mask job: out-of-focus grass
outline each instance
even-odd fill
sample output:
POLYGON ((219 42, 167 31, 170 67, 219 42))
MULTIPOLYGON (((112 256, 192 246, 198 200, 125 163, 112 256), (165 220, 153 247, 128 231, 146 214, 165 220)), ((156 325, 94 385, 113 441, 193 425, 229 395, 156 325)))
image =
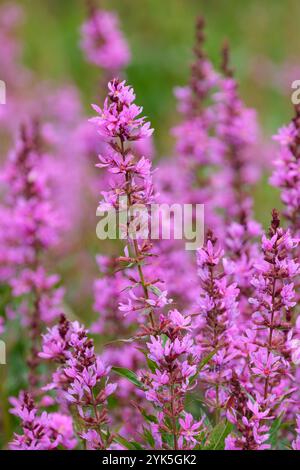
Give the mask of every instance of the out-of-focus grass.
MULTIPOLYGON (((160 155, 171 153, 172 141, 168 130, 178 118, 172 91, 174 86, 186 83, 191 62, 195 19, 198 14, 204 14, 207 21, 207 50, 215 64, 219 64, 219 50, 224 37, 229 40, 232 50, 232 60, 240 85, 241 93, 247 104, 256 108, 259 114, 259 119, 267 138, 281 125, 290 118, 292 111, 287 89, 285 97, 266 82, 255 80, 255 75, 259 76, 264 65, 256 58, 267 58, 279 66, 286 61, 295 61, 299 48, 298 24, 300 16, 300 3, 296 0, 277 1, 273 0, 250 0, 246 2, 238 0, 155 0, 100 0, 99 4, 108 9, 116 10, 119 14, 122 26, 132 50, 132 62, 127 70, 128 80, 135 86, 139 103, 143 104, 145 112, 150 118, 156 130, 155 135, 156 144, 160 155), (257 61, 256 70, 249 73, 254 57, 257 61)), ((25 40, 25 60, 41 77, 52 80, 72 80, 78 85, 87 108, 92 99, 97 96, 98 70, 85 62, 78 45, 79 38, 78 29, 86 13, 84 0, 46 0, 38 2, 19 0, 26 10, 27 20, 24 28, 25 40)), ((259 219, 265 220, 265 214, 278 200, 276 193, 264 185, 256 190, 256 196, 259 219)))

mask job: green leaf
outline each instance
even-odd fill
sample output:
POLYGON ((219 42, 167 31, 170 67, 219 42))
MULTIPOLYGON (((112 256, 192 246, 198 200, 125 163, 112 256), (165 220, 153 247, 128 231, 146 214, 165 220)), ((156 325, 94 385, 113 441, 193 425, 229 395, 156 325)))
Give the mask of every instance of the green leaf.
POLYGON ((114 372, 123 377, 124 377, 139 388, 144 390, 144 385, 139 380, 134 372, 126 368, 118 367, 113 366, 112 369, 114 372))
POLYGON ((132 446, 136 449, 134 450, 143 450, 143 448, 141 444, 135 441, 133 441, 131 442, 132 446))
POLYGON ((224 420, 219 423, 213 428, 209 437, 209 445, 205 446, 203 450, 223 450, 225 445, 225 438, 229 435, 233 428, 233 425, 229 422, 224 420))
POLYGON ((141 410, 141 412, 142 416, 146 419, 145 420, 151 423, 157 423, 157 418, 153 415, 149 415, 144 411, 146 410, 141 410))
POLYGON ((134 441, 129 441, 122 436, 118 435, 114 435, 114 441, 115 441, 124 447, 129 450, 141 450, 143 449, 141 445, 138 443, 134 441))
POLYGON ((147 360, 147 364, 152 373, 156 373, 155 372, 158 368, 158 367, 155 362, 149 359, 149 358, 145 359, 147 360))
POLYGON ((280 430, 282 423, 283 417, 283 413, 281 413, 273 422, 270 429, 270 436, 268 440, 268 441, 271 445, 272 449, 276 447, 278 440, 278 434, 280 430))
POLYGON ((112 344, 119 343, 131 343, 137 340, 135 339, 137 338, 131 337, 133 338, 122 338, 106 342, 104 345, 106 347, 112 344))
POLYGON ((149 315, 152 311, 152 308, 151 307, 147 307, 143 309, 142 309, 140 313, 140 314, 145 316, 149 315))
POLYGON ((154 285, 151 285, 148 287, 157 297, 161 296, 162 293, 158 287, 154 285))
POLYGON ((144 432, 144 436, 147 443, 148 442, 153 449, 155 446, 155 442, 153 437, 151 433, 148 429, 144 428, 143 427, 144 432))
POLYGON ((216 348, 215 350, 211 351, 207 356, 203 358, 199 365, 197 369, 198 372, 200 372, 210 360, 216 354, 218 350, 216 348))
POLYGON ((212 351, 206 356, 205 356, 199 364, 197 368, 197 371, 195 375, 190 378, 190 384, 192 384, 197 378, 199 373, 218 351, 217 349, 216 349, 212 351))
POLYGON ((169 338, 168 337, 166 334, 162 334, 161 337, 163 346, 165 346, 166 343, 169 338))
POLYGON ((138 285, 139 287, 139 283, 135 283, 133 284, 132 284, 128 286, 127 285, 124 289, 123 288, 120 292, 124 293, 133 289, 137 287, 138 285))
POLYGON ((159 368, 157 364, 152 360, 148 358, 149 351, 141 348, 137 348, 145 357, 147 364, 149 368, 152 373, 156 373, 154 372, 159 368))

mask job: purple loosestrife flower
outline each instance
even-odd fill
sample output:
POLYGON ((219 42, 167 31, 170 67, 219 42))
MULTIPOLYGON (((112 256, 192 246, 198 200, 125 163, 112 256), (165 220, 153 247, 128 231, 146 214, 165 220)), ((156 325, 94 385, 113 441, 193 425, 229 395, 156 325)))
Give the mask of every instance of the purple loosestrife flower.
MULTIPOLYGON (((96 105, 92 105, 94 109, 100 116, 93 118, 89 121, 96 124, 99 135, 110 143, 112 143, 112 139, 119 139, 124 142, 126 141, 143 139, 151 136, 153 129, 150 129, 150 123, 145 123, 145 117, 138 118, 142 111, 142 108, 134 104, 135 96, 133 89, 129 86, 125 86, 125 81, 120 82, 115 79, 109 82, 108 86, 109 92, 102 109, 96 105)), ((122 156, 116 147, 117 155, 113 155, 108 156, 108 161, 105 159, 105 164, 112 164, 113 156, 117 158, 122 156)), ((122 158, 127 160, 127 155, 122 158)), ((130 162, 130 157, 128 160, 130 162)))
POLYGON ((203 17, 199 17, 196 22, 196 32, 194 52, 195 59, 191 69, 191 74, 189 86, 185 87, 176 88, 175 93, 178 99, 178 106, 181 113, 187 116, 194 116, 201 115, 204 110, 204 103, 209 98, 210 94, 217 84, 219 79, 219 77, 205 53, 203 47, 205 40, 204 29, 205 23, 203 17))
POLYGON ((255 272, 252 282, 255 288, 255 297, 249 299, 254 311, 252 318, 253 324, 257 331, 251 342, 256 346, 250 351, 249 360, 252 378, 252 386, 258 402, 263 409, 271 409, 278 413, 287 406, 288 402, 287 398, 293 394, 295 381, 290 361, 290 342, 292 338, 292 326, 293 308, 296 304, 293 280, 299 273, 299 264, 293 258, 293 251, 299 240, 292 239, 290 232, 280 228, 280 220, 277 212, 273 209, 271 226, 269 230, 269 236, 263 236, 262 241, 263 259, 256 261, 255 272))
POLYGON ((299 215, 300 199, 299 180, 300 160, 299 144, 300 140, 300 106, 295 106, 295 116, 289 125, 278 130, 278 134, 274 136, 274 140, 278 141, 280 148, 279 156, 275 161, 275 169, 270 180, 271 184, 281 190, 281 199, 284 205, 284 215, 288 222, 290 230, 294 235, 299 236, 300 232, 300 219, 299 215))
POLYGON ((2 221, 4 233, 2 262, 9 267, 7 281, 12 288, 12 298, 21 298, 23 305, 22 323, 28 328, 31 342, 29 358, 27 362, 29 367, 29 385, 32 392, 39 382, 37 370, 39 363, 38 356, 39 344, 43 323, 50 323, 59 314, 64 290, 56 287, 59 279, 56 275, 48 275, 43 266, 43 254, 57 243, 60 226, 56 212, 51 203, 51 195, 45 169, 38 123, 33 122, 22 127, 20 139, 17 144, 16 150, 12 152, 3 174, 3 179, 7 187, 5 203, 7 217, 2 221))
POLYGON ((261 450, 270 449, 271 446, 266 442, 270 438, 269 427, 265 424, 265 420, 269 420, 273 418, 270 414, 270 410, 269 409, 261 411, 258 403, 251 401, 241 387, 240 383, 236 374, 234 373, 230 383, 230 397, 226 405, 227 409, 227 417, 236 427, 237 433, 232 433, 226 438, 225 445, 225 450, 261 450))
POLYGON ((246 108, 239 95, 237 83, 229 66, 229 50, 226 44, 222 50, 223 56, 222 70, 224 75, 219 82, 219 90, 215 96, 216 103, 214 107, 215 114, 218 116, 216 126, 216 134, 223 146, 223 167, 217 176, 216 191, 220 198, 216 203, 219 208, 223 208, 225 236, 223 233, 227 261, 225 267, 226 271, 238 285, 240 289, 239 304, 241 315, 240 323, 242 327, 244 322, 249 320, 248 297, 252 295, 252 290, 250 281, 253 274, 254 265, 258 252, 258 247, 254 240, 261 234, 260 225, 253 219, 252 208, 251 188, 258 176, 256 165, 253 161, 252 155, 255 150, 254 145, 257 140, 257 126, 255 110, 246 108))
MULTIPOLYGON (((107 344, 102 355, 104 362, 107 357, 108 361, 119 367, 124 367, 135 372, 141 368, 144 362, 144 356, 138 349, 136 344, 130 338, 135 334, 138 323, 138 312, 134 311, 130 312, 126 315, 118 308, 120 302, 124 302, 128 283, 125 270, 118 271, 118 262, 113 258, 99 254, 97 258, 98 265, 101 271, 102 277, 96 280, 94 286, 94 295, 95 299, 94 308, 99 317, 92 326, 91 331, 96 333, 109 335, 108 339, 113 340, 111 341, 129 338, 126 342, 119 341, 117 348, 115 344, 107 344)), ((143 394, 133 384, 122 377, 117 376, 116 379, 118 385, 115 396, 118 401, 118 406, 111 410, 111 415, 112 421, 122 425, 119 431, 122 436, 127 437, 134 437, 137 441, 142 431, 143 418, 137 407, 132 405, 133 400, 140 405, 145 404, 143 394)))
POLYGON ((59 324, 48 330, 48 333, 43 336, 43 348, 39 356, 44 359, 57 362, 59 366, 52 376, 52 383, 47 386, 45 390, 55 389, 64 402, 70 407, 74 407, 80 426, 84 431, 80 432, 80 436, 84 441, 89 440, 91 431, 93 431, 93 443, 95 449, 104 449, 110 446, 112 439, 107 430, 108 420, 106 406, 107 398, 116 390, 116 385, 108 382, 108 376, 110 368, 105 366, 100 358, 95 355, 93 341, 88 338, 86 330, 77 322, 70 323, 62 314, 59 324))
POLYGON ((238 309, 237 298, 239 291, 235 283, 230 284, 221 264, 223 253, 222 249, 217 245, 217 241, 211 232, 208 232, 206 244, 197 253, 198 274, 200 278, 200 285, 199 314, 197 318, 197 331, 196 342, 198 346, 198 353, 202 359, 209 354, 215 352, 199 375, 200 382, 204 383, 207 402, 211 408, 215 410, 216 420, 219 419, 220 411, 224 407, 228 394, 228 383, 231 379, 233 360, 238 353, 235 347, 234 336, 236 332, 235 324, 238 319, 238 309))
POLYGON ((204 20, 200 17, 196 24, 196 42, 194 50, 195 60, 191 68, 191 76, 189 85, 183 88, 178 88, 174 91, 178 101, 178 107, 183 116, 183 121, 171 131, 176 139, 175 151, 180 159, 180 169, 187 175, 187 179, 184 198, 193 203, 205 203, 206 217, 209 226, 219 226, 219 222, 214 211, 214 193, 212 189, 212 179, 220 160, 222 146, 214 133, 216 116, 212 111, 211 101, 219 81, 219 77, 205 53, 203 47, 205 37, 203 32, 204 26, 204 20))
POLYGON ((50 413, 42 412, 40 415, 37 409, 30 394, 21 392, 19 398, 11 398, 10 401, 13 406, 10 412, 15 415, 21 420, 22 430, 22 434, 14 434, 14 438, 10 445, 10 450, 51 450, 59 448, 70 450, 76 446, 77 442, 74 436, 72 418, 69 416, 59 413, 50 413))
POLYGON ((130 60, 130 51, 127 43, 120 29, 118 17, 116 13, 102 10, 97 10, 91 5, 89 19, 81 26, 81 46, 85 54, 88 61, 114 74, 127 66, 130 60))
POLYGON ((248 219, 251 214, 252 201, 250 196, 249 189, 255 180, 256 172, 250 155, 251 146, 255 143, 257 136, 257 128, 256 115, 253 109, 246 108, 238 94, 238 86, 236 81, 233 77, 233 73, 229 66, 229 50, 226 44, 223 49, 223 58, 222 69, 224 76, 219 82, 220 91, 217 92, 215 96, 216 103, 214 111, 218 116, 216 132, 218 137, 223 144, 224 158, 223 172, 219 175, 222 179, 222 183, 226 188, 226 195, 222 194, 221 205, 224 209, 226 218, 229 222, 233 219, 238 223, 243 224, 245 219, 248 219))
MULTIPOLYGON (((278 142, 280 146, 279 154, 274 163, 275 167, 272 177, 270 179, 271 184, 281 190, 281 199, 284 206, 283 214, 287 222, 292 235, 298 238, 300 233, 299 204, 300 200, 299 193, 299 148, 300 110, 299 106, 295 106, 295 116, 289 124, 279 129, 278 134, 274 136, 274 140, 278 142)), ((288 343, 291 349, 291 358, 293 363, 298 365, 299 337, 299 329, 296 322, 296 327, 294 332, 290 332, 290 339, 288 343)), ((294 295, 294 286, 292 283, 285 288, 284 296, 287 303, 289 296, 292 303, 299 300, 298 288, 299 284, 299 275, 295 279, 296 299, 294 295)), ((293 420, 295 412, 298 412, 298 406, 294 407, 290 405, 290 416, 293 420)), ((295 370, 297 383, 299 383, 299 371, 295 370)), ((298 245, 295 250, 295 254, 300 252, 298 245)), ((298 394, 298 403, 299 401, 299 392, 298 394)))
MULTIPOLYGON (((194 52, 194 61, 191 68, 191 75, 189 83, 186 87, 174 89, 178 104, 178 108, 182 116, 182 121, 171 131, 175 138, 175 157, 178 161, 174 163, 173 158, 163 159, 160 163, 160 169, 155 175, 155 184, 159 194, 159 202, 171 204, 178 203, 205 204, 205 220, 208 225, 219 227, 218 218, 214 212, 213 195, 211 179, 216 168, 220 151, 218 147, 219 141, 214 138, 213 128, 215 117, 210 111, 211 99, 218 82, 218 76, 203 49, 204 39, 204 18, 198 18, 196 25, 196 36, 194 52)), ((194 311, 198 287, 197 282, 195 259, 184 249, 182 241, 170 239, 172 240, 161 240, 158 245, 161 276, 165 281, 167 290, 180 310, 194 311)), ((203 222, 197 219, 199 225, 203 222)))
POLYGON ((17 251, 17 256, 10 255, 12 259, 19 260, 19 264, 35 264, 38 250, 48 249, 57 243, 57 232, 59 225, 56 214, 50 202, 49 182, 47 180, 41 149, 41 143, 38 123, 33 122, 22 126, 15 150, 10 155, 1 179, 6 187, 5 202, 10 212, 11 223, 18 232, 18 238, 15 233, 15 239, 10 240, 13 235, 11 230, 7 234, 8 249, 17 251))
POLYGON ((197 352, 193 338, 190 334, 191 328, 191 317, 185 317, 176 310, 171 310, 166 317, 161 316, 159 326, 161 334, 155 337, 151 335, 148 344, 148 357, 153 363, 153 372, 142 373, 141 380, 146 388, 146 399, 152 402, 157 411, 157 423, 151 427, 158 448, 193 449, 197 446, 204 431, 203 420, 195 421, 192 416, 184 411, 184 401, 187 392, 193 388, 192 381, 197 371, 197 352))
POLYGON ((120 302, 125 301, 126 292, 126 288, 128 284, 124 271, 118 271, 118 262, 112 257, 102 255, 98 255, 96 259, 102 276, 94 282, 94 310, 99 314, 97 319, 92 325, 91 332, 101 334, 109 332, 110 337, 114 339, 122 337, 126 338, 126 330, 130 330, 130 326, 137 322, 136 311, 124 317, 123 313, 119 308, 120 302))
MULTIPOLYGON (((99 134, 109 145, 106 154, 99 156, 100 162, 98 166, 107 169, 114 177, 109 191, 103 193, 104 198, 99 207, 107 210, 111 207, 120 212, 124 210, 120 201, 121 196, 125 197, 129 216, 136 205, 141 204, 148 209, 155 198, 153 187, 151 163, 145 157, 137 158, 132 152, 130 142, 151 136, 153 131, 150 127, 150 123, 146 122, 144 117, 138 117, 143 109, 134 104, 135 96, 133 89, 115 79, 108 83, 109 92, 102 110, 97 105, 93 108, 99 113, 99 117, 90 120, 96 125, 99 134)), ((129 288, 130 292, 127 303, 120 302, 120 309, 127 315, 132 312, 141 312, 148 315, 153 329, 155 326, 155 311, 159 311, 163 306, 170 302, 165 291, 161 292, 156 284, 160 281, 156 278, 145 278, 144 265, 146 260, 153 256, 151 252, 152 245, 149 239, 137 239, 134 233, 132 238, 127 232, 128 245, 125 249, 125 256, 120 257, 118 261, 131 265, 136 267, 136 275, 131 276, 132 284, 129 288)))

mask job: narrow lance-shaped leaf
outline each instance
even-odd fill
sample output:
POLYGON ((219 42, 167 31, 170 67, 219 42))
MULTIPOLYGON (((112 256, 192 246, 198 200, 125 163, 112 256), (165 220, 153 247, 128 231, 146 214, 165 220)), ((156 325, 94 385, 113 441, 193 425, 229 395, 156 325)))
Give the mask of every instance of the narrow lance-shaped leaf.
POLYGON ((219 423, 213 428, 209 437, 209 444, 203 448, 205 449, 203 450, 223 450, 225 445, 225 440, 228 435, 229 435, 233 428, 233 424, 229 422, 224 420, 219 423))
POLYGON ((140 382, 136 374, 132 371, 126 368, 113 366, 115 367, 112 367, 112 370, 119 375, 125 378, 138 387, 138 388, 143 389, 144 389, 144 386, 141 381, 140 382))

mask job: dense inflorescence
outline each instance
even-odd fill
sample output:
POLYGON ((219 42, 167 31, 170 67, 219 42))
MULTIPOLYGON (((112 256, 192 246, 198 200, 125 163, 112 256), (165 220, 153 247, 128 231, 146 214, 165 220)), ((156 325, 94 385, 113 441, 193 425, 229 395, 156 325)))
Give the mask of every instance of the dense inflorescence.
POLYGON ((11 399, 12 408, 10 412, 20 418, 22 429, 22 434, 15 434, 14 439, 10 445, 10 450, 50 450, 57 449, 61 447, 68 450, 73 449, 76 445, 76 440, 74 437, 73 424, 71 416, 58 413, 50 413, 42 412, 40 415, 32 398, 28 393, 21 393, 18 399, 15 398, 11 399))
POLYGON ((285 208, 284 213, 290 228, 295 235, 299 236, 299 206, 300 202, 299 195, 299 167, 300 157, 299 150, 300 136, 299 132, 300 126, 300 111, 299 106, 295 106, 295 116, 287 126, 280 128, 278 134, 273 137, 280 144, 280 152, 278 157, 275 161, 275 170, 271 178, 271 183, 281 189, 281 198, 285 208))
POLYGON ((92 4, 90 7, 90 14, 88 20, 82 25, 81 30, 82 37, 81 42, 81 46, 88 60, 92 63, 112 73, 116 73, 126 66, 130 59, 130 52, 125 39, 120 29, 117 15, 113 12, 101 10, 96 10, 92 4))
POLYGON ((200 279, 199 314, 196 318, 195 325, 197 333, 196 339, 199 350, 199 354, 202 359, 212 353, 212 357, 201 372, 199 377, 200 381, 205 387, 206 404, 215 412, 218 420, 221 411, 224 407, 228 396, 228 383, 231 379, 233 364, 233 360, 237 354, 234 338, 237 332, 238 310, 237 298, 240 291, 235 283, 230 283, 224 271, 221 261, 224 254, 221 248, 217 246, 217 241, 213 234, 209 231, 205 246, 197 251, 198 274, 200 279))
MULTIPOLYGON (((28 329, 31 345, 28 359, 29 375, 29 386, 34 389, 38 384, 38 378, 37 369, 39 362, 37 355, 39 350, 40 338, 44 323, 49 324, 59 315, 64 290, 58 286, 59 276, 48 274, 44 266, 45 253, 58 242, 58 237, 60 225, 58 215, 53 207, 47 174, 45 170, 38 123, 33 122, 22 126, 19 139, 15 149, 10 155, 2 176, 7 189, 6 197, 2 210, 3 214, 2 225, 3 235, 1 251, 2 271, 3 280, 10 285, 13 300, 21 299, 21 303, 18 307, 18 311, 22 312, 21 321, 28 329)), ((12 305, 7 307, 7 315, 11 318, 18 313, 12 301, 12 305)))
POLYGON ((58 400, 62 401, 61 405, 75 406, 80 436, 86 443, 88 449, 105 449, 110 445, 112 438, 107 430, 102 429, 108 423, 106 407, 107 398, 115 391, 116 385, 108 382, 108 376, 110 368, 105 366, 100 357, 95 355, 93 341, 87 337, 87 331, 77 322, 70 323, 62 314, 59 324, 48 330, 48 334, 44 334, 42 351, 39 356, 44 359, 58 362, 58 367, 52 376, 52 382, 46 386, 45 390, 56 390, 58 394, 58 400))

